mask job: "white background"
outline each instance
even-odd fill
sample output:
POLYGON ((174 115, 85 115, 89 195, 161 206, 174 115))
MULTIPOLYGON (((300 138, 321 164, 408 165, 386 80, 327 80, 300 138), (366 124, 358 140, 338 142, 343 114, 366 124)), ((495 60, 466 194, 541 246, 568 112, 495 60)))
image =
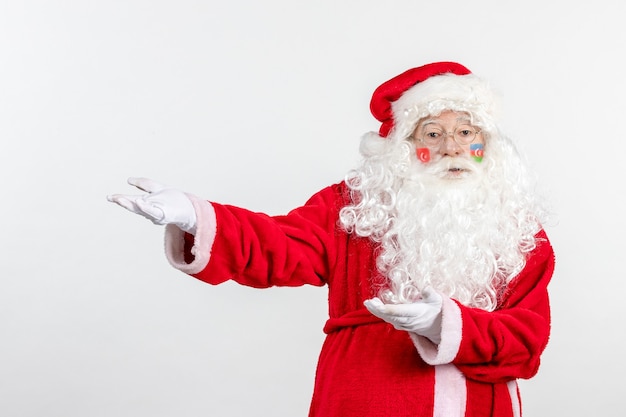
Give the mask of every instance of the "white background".
POLYGON ((338 0, 297 1, 5 0, 0 2, 0 220, 0 415, 5 416, 87 417, 96 416, 303 416, 307 413, 326 314, 326 288, 252 290, 231 284, 212 287, 172 269, 163 256, 163 229, 106 201, 106 194, 133 191, 125 182, 128 176, 148 176, 203 197, 277 215, 301 204, 321 187, 340 180, 357 161, 360 135, 379 127, 369 112, 369 98, 376 85, 407 69, 440 59, 458 61, 493 82, 504 96, 504 130, 516 140, 536 171, 559 219, 547 228, 558 258, 552 287, 553 333, 538 376, 521 384, 525 416, 623 416, 624 376, 624 237, 624 78, 624 7, 621 1, 392 1, 338 0))

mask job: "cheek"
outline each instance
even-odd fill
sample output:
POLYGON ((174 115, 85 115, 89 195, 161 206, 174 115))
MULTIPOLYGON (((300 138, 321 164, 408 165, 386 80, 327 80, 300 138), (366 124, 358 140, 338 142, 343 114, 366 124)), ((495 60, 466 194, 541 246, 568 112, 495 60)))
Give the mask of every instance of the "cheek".
POLYGON ((416 155, 418 159, 419 160, 424 163, 426 163, 430 161, 431 157, 429 148, 416 148, 416 155))
POLYGON ((484 155, 484 145, 479 143, 475 143, 477 144, 471 144, 470 147, 470 155, 474 160, 481 163, 484 155))

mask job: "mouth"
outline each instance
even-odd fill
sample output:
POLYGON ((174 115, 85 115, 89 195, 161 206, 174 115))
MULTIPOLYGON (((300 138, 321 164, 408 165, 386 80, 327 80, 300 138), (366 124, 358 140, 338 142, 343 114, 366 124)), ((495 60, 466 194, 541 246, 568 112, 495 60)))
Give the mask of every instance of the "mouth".
POLYGON ((447 179, 461 179, 467 177, 467 175, 471 172, 467 169, 459 167, 451 167, 449 168, 443 172, 443 177, 447 179))

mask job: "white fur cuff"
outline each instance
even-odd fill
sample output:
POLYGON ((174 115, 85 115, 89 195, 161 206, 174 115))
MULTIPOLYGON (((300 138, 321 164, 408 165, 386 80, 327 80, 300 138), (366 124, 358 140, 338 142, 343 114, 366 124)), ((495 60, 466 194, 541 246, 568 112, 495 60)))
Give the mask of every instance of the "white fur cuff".
POLYGON ((192 195, 188 195, 194 207, 196 214, 196 232, 191 252, 193 259, 189 264, 185 260, 185 232, 173 225, 167 225, 165 231, 165 251, 167 259, 172 266, 187 274, 195 274, 201 272, 208 264, 216 233, 216 215, 213 206, 208 202, 192 195))

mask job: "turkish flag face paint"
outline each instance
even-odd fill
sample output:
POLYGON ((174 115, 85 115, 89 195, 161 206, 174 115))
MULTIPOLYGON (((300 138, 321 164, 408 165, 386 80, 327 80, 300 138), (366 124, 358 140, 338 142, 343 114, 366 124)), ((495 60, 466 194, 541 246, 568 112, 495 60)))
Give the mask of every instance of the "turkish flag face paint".
POLYGON ((429 148, 416 148, 416 153, 417 157, 421 162, 426 163, 430 161, 430 153, 429 148))
POLYGON ((473 159, 478 162, 482 162, 483 157, 484 153, 484 145, 482 144, 471 144, 470 147, 470 154, 473 159))

